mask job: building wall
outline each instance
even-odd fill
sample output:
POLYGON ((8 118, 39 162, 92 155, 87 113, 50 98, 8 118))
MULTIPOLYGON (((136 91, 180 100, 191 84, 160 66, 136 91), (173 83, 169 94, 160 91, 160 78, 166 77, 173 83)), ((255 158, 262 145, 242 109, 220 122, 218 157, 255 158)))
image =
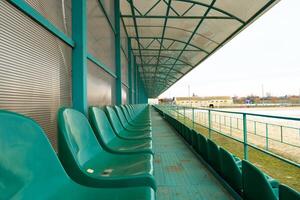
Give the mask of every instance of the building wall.
MULTIPOLYGON (((56 118, 58 108, 64 106, 71 106, 72 102, 71 95, 71 64, 72 48, 67 45, 58 38, 46 30, 7 1, 0 1, 0 109, 8 110, 20 113, 30 117, 39 123, 47 134, 54 147, 56 147, 56 135, 57 131, 56 118)), ((69 17, 65 22, 68 25, 65 27, 61 24, 63 20, 61 6, 53 2, 46 2, 42 5, 32 1, 32 5, 42 14, 48 17, 48 20, 54 22, 60 30, 70 35, 72 34, 69 28, 71 22, 69 17), (49 6, 49 9, 43 9, 43 6, 49 6), (48 4, 52 4, 51 8, 48 4)), ((70 16, 68 9, 66 14, 70 16)), ((67 9, 71 5, 66 5, 67 9)))
POLYGON ((207 107, 211 104, 215 107, 219 107, 228 106, 233 104, 233 102, 232 98, 224 98, 206 99, 190 99, 186 98, 184 99, 175 99, 175 103, 178 105, 186 106, 201 107, 207 107))
MULTIPOLYGON (((0 0, 0 109, 13 111, 30 117, 40 124, 48 136, 55 149, 57 145, 57 123, 56 119, 58 108, 63 107, 73 107, 72 95, 78 88, 72 88, 77 79, 71 76, 74 70, 72 62, 73 49, 77 47, 73 40, 72 25, 72 0, 58 1, 31 0, 19 1, 15 4, 13 2, 0 0), (26 9, 22 8, 21 4, 25 5, 26 9), (34 20, 36 14, 40 16, 34 20)), ((86 81, 86 97, 78 96, 83 102, 87 99, 86 106, 98 106, 116 103, 116 76, 115 27, 114 1, 108 0, 87 0, 87 31, 87 54, 86 61, 87 65, 86 81)), ((129 90, 128 69, 128 55, 127 36, 124 30, 122 22, 120 22, 121 37, 122 89, 122 103, 129 103, 129 96, 134 94, 129 90)), ((137 80, 131 80, 135 93, 134 99, 137 103, 145 100, 146 96, 142 84, 136 85, 137 80)), ((136 73, 133 77, 137 77, 136 73)))

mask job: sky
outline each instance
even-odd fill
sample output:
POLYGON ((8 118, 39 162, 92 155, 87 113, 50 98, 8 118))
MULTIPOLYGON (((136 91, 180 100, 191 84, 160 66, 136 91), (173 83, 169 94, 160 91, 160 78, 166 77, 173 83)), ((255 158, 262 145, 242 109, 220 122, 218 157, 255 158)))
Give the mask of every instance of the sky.
POLYGON ((159 96, 160 98, 186 96, 194 94, 200 96, 242 96, 253 95, 264 96, 268 93, 275 96, 290 95, 300 95, 300 11, 300 0, 281 0, 281 1, 220 49, 186 75, 180 80, 159 96))

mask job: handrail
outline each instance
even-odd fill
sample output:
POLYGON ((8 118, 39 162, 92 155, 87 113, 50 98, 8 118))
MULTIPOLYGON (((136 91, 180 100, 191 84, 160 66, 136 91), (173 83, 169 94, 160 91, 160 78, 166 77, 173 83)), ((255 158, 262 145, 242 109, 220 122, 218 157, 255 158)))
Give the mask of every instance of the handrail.
MULTIPOLYGON (((184 117, 184 121, 187 118, 192 121, 194 130, 194 124, 197 124, 205 128, 209 129, 209 133, 212 131, 231 139, 244 144, 244 158, 247 159, 248 155, 248 146, 260 151, 271 156, 279 159, 285 162, 300 168, 300 164, 275 153, 270 151, 268 147, 269 140, 274 141, 297 148, 300 148, 299 145, 286 142, 283 141, 282 134, 282 128, 287 128, 292 129, 299 130, 299 138, 300 136, 300 128, 278 124, 271 123, 252 120, 254 119, 249 120, 245 117, 248 115, 251 116, 269 118, 276 119, 289 120, 293 121, 300 122, 300 118, 271 115, 250 113, 246 112, 227 111, 223 110, 204 108, 199 108, 183 106, 171 105, 161 107, 172 116, 173 114, 168 111, 173 111, 178 117, 178 114, 184 117), (230 121, 230 126, 227 126, 227 122, 223 123, 219 118, 220 121, 214 121, 210 113, 224 113, 238 115, 242 115, 241 118, 237 117, 228 116, 219 114, 220 117, 229 117, 238 120, 242 120, 242 128, 238 127, 238 121, 237 123, 237 127, 233 127, 230 121), (265 124, 267 128, 265 130, 266 135, 256 134, 250 131, 249 126, 247 131, 247 122, 260 123, 265 124), (265 138, 266 140, 266 149, 260 147, 250 143, 247 140, 247 135, 251 135, 249 134, 265 138), (281 132, 281 140, 268 136, 268 126, 274 126, 272 125, 280 127, 281 132), (201 123, 200 117, 199 122, 195 120, 195 110, 203 111, 207 111, 208 116, 204 118, 205 124, 201 123), (234 137, 225 132, 224 131, 225 128, 235 129, 242 132, 243 135, 239 135, 242 137, 234 137), (221 130, 217 130, 216 127, 217 123, 219 126, 223 126, 223 132, 221 130), (186 110, 190 110, 189 109, 193 111, 187 115, 186 110), (183 110, 183 113, 177 111, 183 110)), ((236 132, 236 134, 241 134, 241 132, 236 132)))

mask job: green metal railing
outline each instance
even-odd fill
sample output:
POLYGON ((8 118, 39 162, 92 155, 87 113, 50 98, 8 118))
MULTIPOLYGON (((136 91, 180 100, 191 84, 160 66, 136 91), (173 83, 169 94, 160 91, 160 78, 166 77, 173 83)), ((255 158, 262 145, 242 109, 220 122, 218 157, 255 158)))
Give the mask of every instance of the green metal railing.
POLYGON ((191 128, 195 129, 196 126, 200 126, 208 130, 208 138, 212 138, 212 133, 216 133, 243 144, 243 158, 247 160, 248 158, 248 147, 253 148, 297 167, 300 167, 299 163, 300 159, 300 118, 266 115, 250 113, 238 112, 201 108, 187 107, 172 105, 159 106, 166 112, 177 118, 181 118, 185 124, 190 123, 191 128))

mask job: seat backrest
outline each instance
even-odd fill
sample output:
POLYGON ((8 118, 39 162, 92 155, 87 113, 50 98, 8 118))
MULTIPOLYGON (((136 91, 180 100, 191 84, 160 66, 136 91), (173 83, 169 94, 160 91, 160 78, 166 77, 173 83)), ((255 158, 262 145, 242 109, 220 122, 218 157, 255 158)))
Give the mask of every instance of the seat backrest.
POLYGON ((192 135, 191 134, 192 145, 195 150, 197 150, 197 143, 198 145, 197 139, 197 135, 198 133, 194 130, 193 129, 191 133, 192 135))
POLYGON ((91 125, 97 138, 101 145, 104 145, 108 143, 116 137, 116 136, 112 127, 104 111, 101 109, 97 107, 90 107, 89 110, 89 114, 91 125))
POLYGON ((230 153, 221 147, 219 149, 221 165, 221 172, 222 176, 237 192, 241 193, 242 189, 242 172, 241 170, 236 163, 236 161, 231 153, 230 153))
POLYGON ((121 104, 121 108, 127 120, 127 121, 131 121, 132 120, 128 113, 127 109, 122 105, 121 104))
POLYGON ((271 185, 267 180, 265 175, 256 167, 254 165, 247 161, 243 160, 242 163, 242 175, 243 191, 244 199, 251 200, 263 199, 266 200, 277 200, 277 198, 273 192, 271 185))
POLYGON ((135 117, 135 116, 132 111, 131 109, 133 109, 129 106, 131 105, 124 105, 124 106, 127 110, 131 118, 134 119, 135 117))
POLYGON ((300 193, 293 189, 285 185, 281 184, 279 186, 279 199, 282 200, 300 200, 300 193))
POLYGON ((198 147, 200 155, 204 158, 204 160, 208 161, 207 158, 208 158, 207 153, 207 140, 202 134, 198 134, 197 136, 198 142, 198 147))
POLYGON ((52 178, 57 178, 62 179, 67 177, 67 176, 56 155, 55 152, 41 127, 36 122, 29 118, 18 114, 6 111, 0 111, 0 199, 9 199, 21 192, 25 192, 26 188, 30 188, 30 185, 39 185, 39 183, 52 178))
POLYGON ((216 171, 220 172, 220 161, 219 148, 217 144, 213 141, 209 139, 207 141, 208 157, 209 162, 213 167, 216 171))
POLYGON ((111 123, 113 128, 116 133, 120 133, 124 129, 115 111, 110 106, 106 106, 105 108, 110 122, 111 123))
POLYGON ((124 128, 127 124, 129 123, 127 122, 123 113, 121 109, 119 108, 121 107, 115 106, 114 107, 116 112, 118 117, 119 117, 120 121, 124 128))
POLYGON ((67 172, 69 173, 76 169, 81 168, 82 165, 92 157, 103 151, 103 150, 99 144, 95 135, 91 127, 87 118, 80 112, 74 109, 68 108, 61 108, 58 113, 58 141, 59 157, 63 164, 65 168, 68 168, 67 172))

